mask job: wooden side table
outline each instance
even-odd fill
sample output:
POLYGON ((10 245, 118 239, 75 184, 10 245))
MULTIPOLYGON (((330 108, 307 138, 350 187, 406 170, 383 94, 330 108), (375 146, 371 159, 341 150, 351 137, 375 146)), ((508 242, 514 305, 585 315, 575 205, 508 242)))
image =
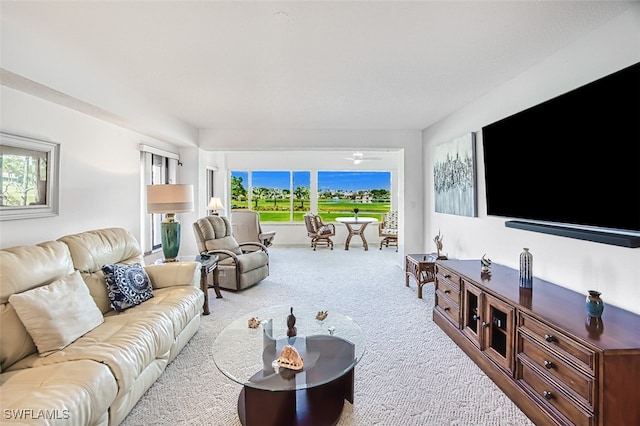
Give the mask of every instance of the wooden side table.
MULTIPOLYGON (((437 254, 433 253, 428 254, 407 254, 405 257, 405 262, 406 286, 409 287, 409 278, 412 277, 417 281, 418 298, 422 298, 422 287, 427 283, 435 281, 435 262, 438 258, 437 254)), ((440 256, 440 259, 446 259, 446 256, 440 256)))
POLYGON ((214 255, 207 258, 198 255, 194 260, 201 263, 201 288, 205 297, 203 309, 203 315, 209 315, 210 313, 208 294, 208 278, 211 273, 212 275, 213 287, 216 294, 216 298, 222 298, 218 282, 218 271, 217 266, 218 256, 214 255))

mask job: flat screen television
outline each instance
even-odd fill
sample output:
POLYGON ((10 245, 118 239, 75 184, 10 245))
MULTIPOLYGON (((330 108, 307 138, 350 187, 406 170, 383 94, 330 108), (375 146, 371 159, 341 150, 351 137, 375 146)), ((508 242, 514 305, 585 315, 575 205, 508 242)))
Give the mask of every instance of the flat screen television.
POLYGON ((487 215, 512 218, 622 233, 640 236, 640 62, 486 126, 482 128, 487 215))

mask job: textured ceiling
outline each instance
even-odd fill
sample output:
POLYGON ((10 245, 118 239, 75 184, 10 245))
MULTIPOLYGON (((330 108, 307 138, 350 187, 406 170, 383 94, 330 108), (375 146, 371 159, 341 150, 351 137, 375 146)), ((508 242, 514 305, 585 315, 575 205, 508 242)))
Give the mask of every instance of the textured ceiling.
MULTIPOLYGON (((72 79, 82 93, 83 76, 73 73, 90 70, 134 92, 168 114, 198 129, 423 129, 537 63, 630 7, 631 2, 559 1, 432 1, 394 2, 298 1, 289 2, 203 1, 166 1, 2 2, 2 22, 29 29, 49 45, 86 65, 68 70, 67 82, 72 79)), ((56 90, 56 76, 50 76, 47 82, 37 81, 56 90)), ((42 67, 52 58, 41 55, 42 67)), ((107 111, 109 105, 94 105, 107 111)))

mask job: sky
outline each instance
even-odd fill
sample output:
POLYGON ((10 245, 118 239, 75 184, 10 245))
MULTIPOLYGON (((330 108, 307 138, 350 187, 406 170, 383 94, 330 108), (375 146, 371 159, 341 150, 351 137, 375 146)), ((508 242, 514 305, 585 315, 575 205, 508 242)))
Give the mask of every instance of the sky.
MULTIPOLYGON (((391 177, 391 173, 387 171, 318 171, 318 190, 323 191, 328 189, 350 191, 360 190, 383 189, 390 191, 391 177)), ((290 171, 252 171, 252 187, 259 187, 289 189, 290 177, 290 171)), ((294 178, 294 188, 298 186, 310 186, 310 172, 306 171, 301 171, 297 172, 293 172, 294 178)), ((245 188, 248 186, 248 172, 244 171, 232 171, 230 176, 237 177, 242 177, 245 188)))

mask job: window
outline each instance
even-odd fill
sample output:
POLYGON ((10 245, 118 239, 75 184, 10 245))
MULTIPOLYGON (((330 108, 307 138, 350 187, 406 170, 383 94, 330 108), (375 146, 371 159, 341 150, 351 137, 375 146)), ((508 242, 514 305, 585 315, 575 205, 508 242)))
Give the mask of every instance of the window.
MULTIPOLYGON (((165 184, 169 183, 168 174, 168 158, 160 155, 152 154, 151 157, 151 184, 155 185, 158 184, 165 184)), ((161 228, 162 214, 151 214, 151 221, 150 225, 151 229, 151 249, 154 250, 160 249, 162 245, 161 232, 161 228)))
POLYGON ((1 190, 0 199, 0 220, 7 220, 51 216, 58 215, 58 184, 59 144, 0 132, 0 186, 1 190))
POLYGON ((259 213, 261 221, 278 222, 303 221, 303 215, 310 207, 310 171, 231 171, 231 209, 250 209, 259 213))
POLYGON ((382 220, 382 214, 391 210, 391 173, 387 171, 318 171, 318 213, 324 221, 334 221, 337 216, 353 216, 355 207, 359 210, 358 214, 382 220))
POLYGON ((159 214, 148 214, 146 208, 146 185, 176 183, 176 178, 179 155, 141 144, 140 146, 141 154, 141 173, 142 213, 141 242, 145 255, 162 248, 161 239, 161 223, 163 219, 163 215, 159 214))
POLYGON ((311 186, 311 171, 231 171, 231 209, 249 209, 259 212, 262 221, 279 222, 287 221, 302 222, 304 213, 316 209, 325 221, 334 221, 336 217, 353 215, 353 209, 358 208, 361 215, 382 219, 382 214, 391 210, 391 171, 319 171, 317 175, 317 188, 311 186), (312 206, 311 194, 318 193, 312 206))

